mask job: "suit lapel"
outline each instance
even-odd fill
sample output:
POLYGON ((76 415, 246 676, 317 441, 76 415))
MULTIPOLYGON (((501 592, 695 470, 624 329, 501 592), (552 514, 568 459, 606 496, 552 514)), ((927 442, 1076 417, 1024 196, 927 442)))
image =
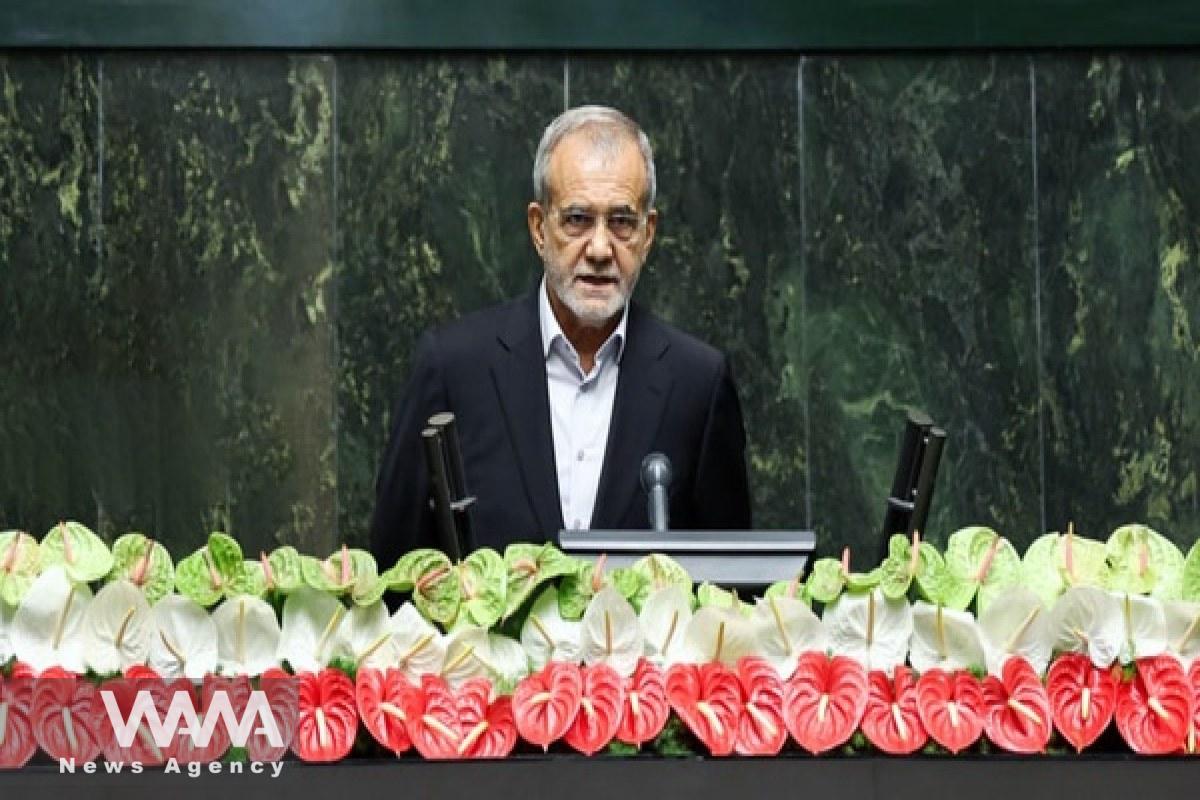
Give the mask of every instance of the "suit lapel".
POLYGON ((553 535, 563 527, 553 444, 544 353, 542 349, 536 291, 514 305, 506 327, 498 333, 499 351, 492 365, 492 374, 521 472, 528 500, 544 534, 553 535))
POLYGON ((590 527, 596 529, 614 528, 620 525, 628 509, 640 491, 640 469, 642 460, 651 450, 671 388, 672 376, 660 360, 670 344, 637 304, 631 304, 609 432, 593 515, 590 527))

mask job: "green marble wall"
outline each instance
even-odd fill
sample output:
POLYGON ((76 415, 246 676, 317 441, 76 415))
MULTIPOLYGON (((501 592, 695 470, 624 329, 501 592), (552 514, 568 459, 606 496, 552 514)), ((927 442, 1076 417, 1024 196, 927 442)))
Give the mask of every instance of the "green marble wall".
POLYGON ((568 104, 613 103, 642 121, 657 150, 661 218, 658 240, 637 292, 643 303, 730 352, 746 413, 758 525, 814 525, 828 553, 846 544, 872 558, 905 408, 924 408, 950 432, 928 535, 941 541, 960 524, 991 524, 1021 544, 1070 520, 1096 536, 1125 521, 1146 520, 1185 545, 1200 535, 1200 370, 1200 174, 1200 57, 1189 54, 750 55, 136 53, 0 55, 0 451, 0 526, 43 531, 61 517, 79 518, 109 535, 145 529, 183 550, 215 526, 230 530, 256 549, 286 540, 313 551, 365 540, 376 466, 418 333, 427 326, 526 290, 540 273, 523 224, 532 157, 542 126, 568 104))

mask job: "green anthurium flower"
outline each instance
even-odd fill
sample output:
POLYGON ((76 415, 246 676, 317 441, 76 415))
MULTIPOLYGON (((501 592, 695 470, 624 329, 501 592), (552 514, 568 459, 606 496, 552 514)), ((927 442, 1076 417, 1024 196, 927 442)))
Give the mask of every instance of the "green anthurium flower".
POLYGON ((948 539, 945 561, 947 567, 954 578, 971 586, 979 613, 983 612, 991 599, 1007 588, 1019 583, 1021 575, 1021 561, 1011 543, 991 529, 981 526, 971 526, 955 532, 948 539))
POLYGON ((1108 588, 1114 591, 1135 594, 1148 594, 1162 600, 1177 600, 1182 596, 1182 583, 1185 561, 1182 553, 1172 542, 1145 525, 1131 524, 1116 529, 1106 543, 1107 560, 1110 567, 1108 588))
POLYGON ((78 522, 66 521, 52 528, 43 539, 40 548, 41 565, 43 569, 56 564, 62 564, 70 580, 75 583, 89 583, 104 578, 112 570, 113 558, 107 544, 89 529, 78 522))
POLYGON ((207 544, 178 563, 175 572, 175 584, 178 592, 190 598, 200 605, 209 608, 225 596, 236 596, 244 585, 245 562, 242 557, 241 548, 233 538, 221 532, 214 532, 210 536, 207 544))
POLYGON ((916 579, 919 594, 933 605, 940 605, 952 610, 961 611, 967 609, 975 595, 977 588, 975 583, 959 578, 949 569, 940 553, 930 544, 923 542, 920 546, 922 566, 916 579))
POLYGON ((472 624, 489 629, 500 620, 506 609, 508 575, 504 559, 495 551, 489 548, 481 548, 471 553, 457 567, 461 601, 467 620, 472 624))
POLYGON ((424 548, 411 551, 403 556, 393 567, 384 572, 383 576, 388 582, 390 590, 398 592, 412 592, 418 580, 435 570, 449 571, 452 565, 448 557, 439 550, 424 548))
POLYGON ((824 605, 832 603, 841 593, 845 585, 845 572, 841 561, 831 558, 823 558, 817 560, 812 567, 807 584, 806 591, 811 598, 824 605))
POLYGON ((377 568, 373 556, 365 550, 349 548, 343 545, 341 549, 335 552, 323 561, 309 556, 301 556, 300 562, 303 579, 307 585, 318 590, 336 594, 351 591, 359 580, 370 581, 377 575, 377 568))
POLYGON ((550 543, 539 545, 513 543, 505 549, 504 560, 507 571, 507 581, 505 619, 513 614, 547 581, 577 572, 581 565, 578 560, 562 553, 550 543))
POLYGON ((301 558, 296 548, 289 546, 281 546, 272 552, 269 557, 264 554, 260 554, 260 562, 263 568, 268 590, 275 591, 285 594, 298 590, 301 586, 305 585, 303 576, 301 558))
POLYGON ((14 607, 19 604, 40 572, 41 560, 38 543, 30 534, 17 531, 7 531, 0 534, 0 604, 14 607))
POLYGON ((1200 602, 1200 541, 1196 541, 1188 552, 1181 578, 1181 595, 1183 600, 1190 602, 1200 602))
POLYGON ((148 603, 152 605, 174 592, 175 583, 175 570, 170 554, 164 546, 140 533, 132 532, 119 537, 113 544, 112 552, 114 565, 108 576, 108 582, 124 579, 141 589, 148 603))

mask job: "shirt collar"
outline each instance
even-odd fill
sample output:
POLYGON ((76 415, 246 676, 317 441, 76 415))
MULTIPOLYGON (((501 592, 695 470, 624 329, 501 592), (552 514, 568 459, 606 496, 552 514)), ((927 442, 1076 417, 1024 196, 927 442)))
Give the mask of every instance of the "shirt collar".
MULTIPOLYGON (((555 341, 560 338, 573 354, 574 348, 566 337, 549 303, 547 283, 544 274, 538 289, 539 318, 544 358, 548 358, 555 341)), ((623 355, 628 317, 628 303, 626 303, 617 326, 597 352, 598 357, 613 349, 615 363, 619 364, 623 355)))

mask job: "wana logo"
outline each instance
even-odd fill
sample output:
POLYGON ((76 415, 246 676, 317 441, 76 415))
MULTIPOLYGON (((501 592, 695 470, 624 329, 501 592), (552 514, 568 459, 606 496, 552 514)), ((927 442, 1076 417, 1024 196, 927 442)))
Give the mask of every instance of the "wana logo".
POLYGON ((176 692, 164 718, 160 718, 150 691, 138 690, 128 718, 124 718, 112 691, 103 689, 100 693, 118 744, 122 747, 131 747, 144 722, 158 748, 169 748, 180 730, 180 720, 187 722, 183 730, 189 734, 196 747, 207 747, 218 723, 225 725, 233 746, 244 747, 251 735, 264 734, 272 748, 283 748, 285 744, 264 692, 260 690, 252 691, 240 721, 238 720, 225 690, 217 690, 212 695, 207 712, 202 718, 198 717, 190 697, 183 691, 176 692), (260 724, 258 728, 254 728, 256 717, 260 724))

